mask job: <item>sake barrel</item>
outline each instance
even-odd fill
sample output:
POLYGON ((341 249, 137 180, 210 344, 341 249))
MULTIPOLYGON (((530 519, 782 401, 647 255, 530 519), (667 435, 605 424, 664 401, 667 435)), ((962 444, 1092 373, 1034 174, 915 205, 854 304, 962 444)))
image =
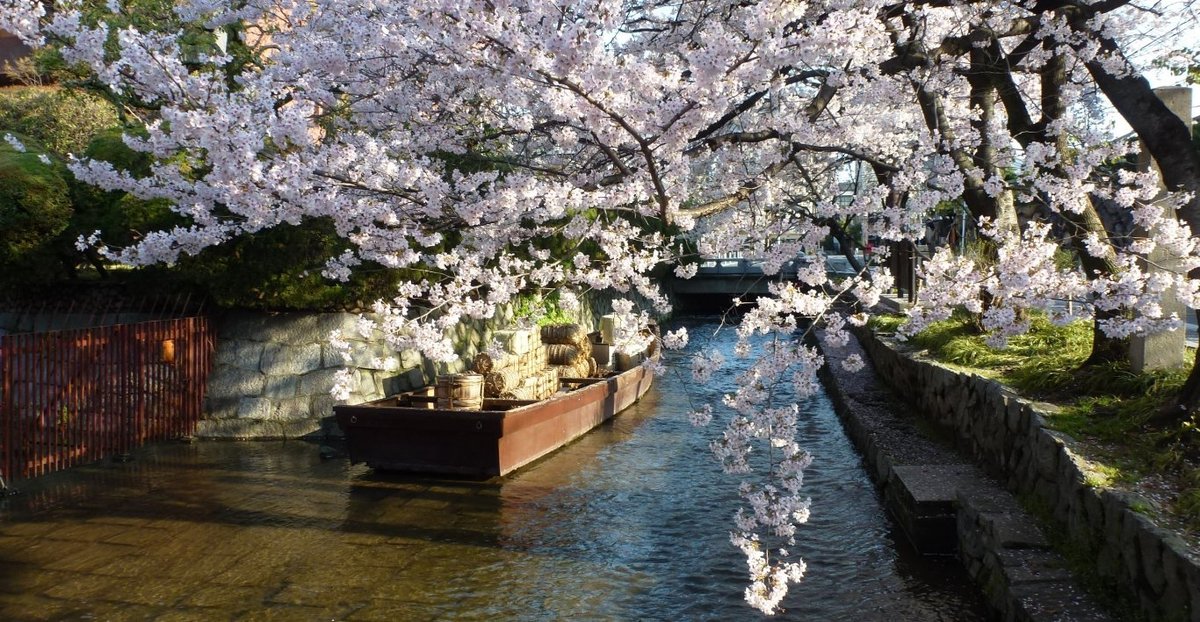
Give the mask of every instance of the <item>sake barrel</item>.
POLYGON ((481 409, 483 402, 483 392, 484 376, 477 374, 450 374, 448 375, 439 375, 436 380, 435 389, 435 395, 438 408, 444 410, 460 410, 481 409))

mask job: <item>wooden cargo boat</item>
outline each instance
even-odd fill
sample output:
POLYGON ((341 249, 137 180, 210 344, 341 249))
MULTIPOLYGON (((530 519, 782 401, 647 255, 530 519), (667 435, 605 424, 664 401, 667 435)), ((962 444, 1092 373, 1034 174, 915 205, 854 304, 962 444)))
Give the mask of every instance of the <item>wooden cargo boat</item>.
POLYGON ((504 475, 553 451, 585 433, 636 402, 651 386, 654 375, 643 366, 637 365, 627 371, 601 378, 561 378, 560 382, 565 389, 545 400, 484 399, 480 410, 444 410, 435 408, 436 400, 432 387, 358 405, 341 405, 334 408, 336 419, 345 435, 350 461, 355 464, 364 462, 374 469, 477 476, 482 477, 504 475))

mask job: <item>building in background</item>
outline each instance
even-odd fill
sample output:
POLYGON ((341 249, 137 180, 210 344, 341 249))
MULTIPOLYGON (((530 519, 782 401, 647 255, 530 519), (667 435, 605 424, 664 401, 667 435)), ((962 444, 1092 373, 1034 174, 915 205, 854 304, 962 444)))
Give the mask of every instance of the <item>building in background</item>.
POLYGON ((10 70, 11 66, 21 59, 30 55, 32 50, 27 46, 15 35, 0 29, 0 86, 8 86, 18 83, 17 77, 10 70))

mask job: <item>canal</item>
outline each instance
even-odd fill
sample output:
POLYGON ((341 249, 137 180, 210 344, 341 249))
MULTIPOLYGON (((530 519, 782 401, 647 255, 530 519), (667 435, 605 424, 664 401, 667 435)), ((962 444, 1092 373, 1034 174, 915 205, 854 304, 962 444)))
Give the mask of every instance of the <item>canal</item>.
MULTIPOLYGON (((315 620, 765 620, 744 603, 745 564, 728 540, 738 480, 723 474, 707 452, 707 442, 720 428, 696 429, 688 423, 689 400, 717 400, 734 375, 725 373, 700 388, 685 374, 671 373, 632 409, 562 450, 507 478, 478 482, 375 473, 337 457, 323 460, 316 445, 301 442, 168 444, 142 449, 129 462, 99 464, 22 484, 22 494, 0 500, 0 619, 315 620)), ((917 557, 887 514, 825 395, 806 401, 800 442, 817 457, 805 478, 814 509, 794 548, 808 563, 808 577, 785 598, 781 620, 986 620, 981 600, 953 560, 917 557)), ((736 366, 729 329, 712 337, 714 321, 691 320, 692 346, 721 348, 736 366)))

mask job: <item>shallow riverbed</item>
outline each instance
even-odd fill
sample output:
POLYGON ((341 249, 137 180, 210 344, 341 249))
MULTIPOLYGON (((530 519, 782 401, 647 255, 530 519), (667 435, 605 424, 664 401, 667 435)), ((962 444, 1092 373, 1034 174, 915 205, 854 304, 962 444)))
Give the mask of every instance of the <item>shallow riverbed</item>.
MULTIPOLYGON (((478 482, 375 473, 341 459, 321 460, 317 446, 306 442, 164 444, 138 451, 131 462, 101 464, 20 484, 23 494, 0 501, 0 619, 537 620, 735 620, 763 618, 743 604, 745 562, 727 540, 738 480, 722 474, 707 452, 708 437, 720 429, 697 430, 687 422, 688 400, 718 400, 722 385, 698 388, 685 374, 669 374, 634 408, 564 449, 507 478, 478 482)), ((794 548, 809 564, 808 576, 784 601, 783 620, 983 620, 981 601, 954 561, 916 557, 888 516, 824 395, 807 402, 801 441, 817 458, 805 478, 814 512, 794 548)), ((731 332, 708 338, 716 324, 695 319, 693 344, 731 349, 731 332)))

